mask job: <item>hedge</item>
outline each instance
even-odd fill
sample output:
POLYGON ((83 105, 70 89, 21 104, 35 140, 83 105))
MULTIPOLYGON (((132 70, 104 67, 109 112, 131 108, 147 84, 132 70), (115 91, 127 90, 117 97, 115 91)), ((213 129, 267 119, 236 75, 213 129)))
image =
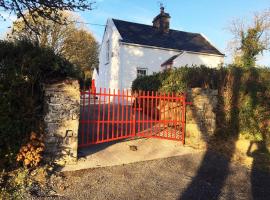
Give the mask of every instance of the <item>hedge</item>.
POLYGON ((270 142, 270 68, 243 68, 231 65, 219 69, 208 68, 204 66, 194 67, 181 67, 152 75, 138 78, 132 83, 132 90, 144 90, 168 92, 184 92, 189 88, 198 87, 214 89, 217 89, 219 94, 219 102, 217 114, 217 132, 230 136, 239 133, 250 139, 270 142))
POLYGON ((80 72, 73 67, 74 66, 61 57, 55 54, 51 49, 43 48, 32 44, 26 40, 12 42, 0 40, 0 114, 0 158, 1 156, 0 169, 4 163, 4 165, 15 164, 14 159, 20 147, 26 138, 28 138, 31 131, 42 132, 42 125, 41 121, 43 109, 43 84, 49 80, 55 80, 62 79, 66 77, 79 77, 80 72))

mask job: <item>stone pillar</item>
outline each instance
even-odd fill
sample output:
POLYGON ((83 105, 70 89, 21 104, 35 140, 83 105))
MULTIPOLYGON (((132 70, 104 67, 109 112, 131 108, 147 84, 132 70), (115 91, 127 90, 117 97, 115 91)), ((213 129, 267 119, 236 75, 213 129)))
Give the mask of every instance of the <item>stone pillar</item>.
POLYGON ((205 148, 209 140, 214 133, 216 128, 216 112, 218 97, 218 91, 216 90, 197 88, 191 88, 187 93, 187 101, 193 102, 191 106, 187 105, 186 116, 186 143, 197 148, 205 148))
POLYGON ((65 80, 63 81, 45 85, 45 114, 44 118, 45 126, 45 132, 46 158, 60 165, 76 163, 77 159, 78 139, 79 118, 80 110, 80 91, 79 84, 77 80, 65 80))

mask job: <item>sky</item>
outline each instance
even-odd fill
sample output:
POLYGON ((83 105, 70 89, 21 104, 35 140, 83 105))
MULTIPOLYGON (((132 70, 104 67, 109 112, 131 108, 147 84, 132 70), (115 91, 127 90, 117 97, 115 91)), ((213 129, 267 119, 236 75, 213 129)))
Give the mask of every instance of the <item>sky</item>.
MULTIPOLYGON (((168 12, 171 16, 170 28, 185 31, 202 33, 219 49, 226 54, 226 61, 230 63, 231 57, 228 50, 228 42, 233 38, 227 28, 232 20, 238 18, 244 18, 247 23, 252 19, 252 14, 255 12, 262 11, 270 8, 270 0, 189 0, 109 0, 97 0, 93 10, 76 13, 81 17, 83 21, 91 24, 84 24, 94 35, 99 42, 101 42, 105 27, 100 25, 105 25, 108 18, 114 18, 123 20, 151 25, 153 19, 159 12, 159 2, 163 3, 165 7, 165 12, 168 12), (90 25, 92 24, 100 24, 98 25, 90 25)), ((3 38, 9 27, 16 18, 15 16, 4 13, 0 9, 0 13, 6 17, 7 21, 0 20, 0 37, 3 38)), ((270 53, 266 53, 258 58, 258 63, 264 65, 270 66, 270 53)))

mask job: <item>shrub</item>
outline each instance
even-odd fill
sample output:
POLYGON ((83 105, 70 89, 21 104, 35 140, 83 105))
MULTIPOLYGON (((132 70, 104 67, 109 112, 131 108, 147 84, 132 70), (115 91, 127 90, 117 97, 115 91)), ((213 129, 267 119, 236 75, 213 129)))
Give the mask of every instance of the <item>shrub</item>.
POLYGON ((191 67, 185 66, 178 68, 172 69, 157 73, 149 76, 139 77, 133 81, 132 86, 132 91, 139 90, 153 91, 172 92, 184 92, 187 88, 198 87, 217 89, 221 73, 219 72, 223 71, 223 68, 219 70, 211 68, 207 68, 206 66, 193 66, 191 67))
POLYGON ((34 132, 32 132, 30 137, 30 141, 25 145, 21 147, 19 152, 17 155, 17 160, 18 162, 22 162, 25 167, 35 167, 41 162, 42 156, 43 151, 44 153, 45 146, 43 142, 43 137, 41 136, 37 137, 39 136, 34 132))
POLYGON ((165 72, 161 72, 154 75, 137 78, 132 85, 132 90, 149 90, 167 92, 184 92, 189 88, 197 87, 206 88, 217 89, 219 94, 219 102, 217 112, 217 130, 221 130, 225 135, 229 136, 236 132, 241 134, 250 139, 255 140, 266 140, 270 145, 270 68, 243 68, 232 65, 218 69, 210 68, 203 66, 183 67, 169 70, 165 72))
POLYGON ((0 40, 0 114, 0 156, 5 162, 0 163, 0 168, 9 166, 15 161, 17 152, 18 152, 21 146, 28 138, 28 133, 32 131, 40 132, 42 128, 43 96, 43 84, 48 81, 62 79, 66 77, 78 77, 80 72, 71 64, 61 57, 57 55, 50 49, 41 47, 34 45, 27 41, 17 41, 13 42, 3 41, 0 40))

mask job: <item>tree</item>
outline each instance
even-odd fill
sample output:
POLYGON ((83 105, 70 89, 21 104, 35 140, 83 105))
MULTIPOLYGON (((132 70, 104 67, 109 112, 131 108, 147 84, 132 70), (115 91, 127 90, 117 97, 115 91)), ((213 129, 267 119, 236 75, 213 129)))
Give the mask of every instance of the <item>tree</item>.
POLYGON ((98 45, 93 36, 87 31, 83 29, 81 29, 74 31, 73 34, 69 35, 63 43, 62 54, 68 61, 81 68, 80 69, 84 72, 84 79, 91 78, 91 77, 93 69, 98 65, 98 45))
POLYGON ((270 10, 269 10, 254 14, 252 23, 249 25, 245 25, 242 20, 234 20, 230 28, 230 30, 234 36, 234 41, 230 44, 233 44, 234 48, 234 62, 239 65, 247 67, 254 67, 256 63, 257 56, 267 50, 269 50, 270 34, 270 10))
POLYGON ((19 40, 26 39, 30 40, 33 44, 37 44, 41 47, 48 47, 52 49, 55 53, 62 56, 75 66, 81 69, 84 73, 84 77, 90 78, 92 70, 98 63, 98 44, 92 34, 84 28, 78 24, 81 20, 70 12, 62 12, 62 17, 64 21, 66 19, 70 22, 65 25, 59 24, 49 20, 44 19, 40 17, 36 19, 40 23, 35 24, 30 15, 24 15, 31 27, 33 25, 38 32, 38 33, 35 32, 30 28, 26 25, 23 19, 19 19, 13 23, 12 31, 9 35, 9 39, 14 40, 19 40))
POLYGON ((42 48, 27 41, 22 40, 13 42, 5 41, 0 40, 0 114, 0 153, 1 161, 8 160, 6 156, 3 160, 5 154, 10 159, 13 157, 11 153, 16 155, 18 149, 24 141, 26 135, 32 131, 40 132, 40 124, 42 123, 43 111, 43 98, 44 90, 43 92, 44 83, 54 80, 62 80, 68 77, 78 78, 78 71, 74 70, 73 65, 63 58, 57 55, 49 48, 42 48))
POLYGON ((26 18, 25 15, 28 14, 32 20, 36 23, 38 23, 37 18, 44 18, 42 19, 53 21, 62 25, 63 21, 62 16, 62 11, 68 10, 71 11, 80 10, 82 11, 87 10, 91 10, 92 6, 95 2, 87 0, 0 0, 0 8, 7 12, 11 14, 15 14, 18 18, 22 18, 26 25, 31 29, 36 32, 34 25, 29 23, 29 18, 26 18))

